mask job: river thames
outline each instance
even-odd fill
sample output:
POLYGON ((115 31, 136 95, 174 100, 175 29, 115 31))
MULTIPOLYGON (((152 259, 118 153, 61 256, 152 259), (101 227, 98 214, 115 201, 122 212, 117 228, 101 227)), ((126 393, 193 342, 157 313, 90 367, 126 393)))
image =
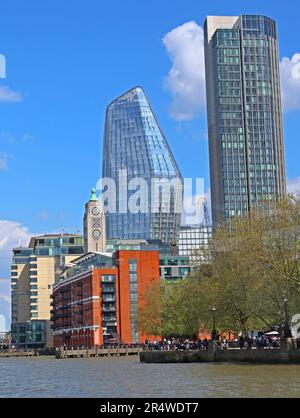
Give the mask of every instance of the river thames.
POLYGON ((0 372, 1 378, 0 397, 16 397, 20 398, 39 397, 83 397, 103 398, 164 397, 195 397, 199 398, 208 397, 300 397, 300 365, 267 365, 196 363, 184 364, 148 364, 140 363, 137 357, 131 357, 57 360, 49 357, 30 359, 17 358, 17 359, 0 358, 0 372))

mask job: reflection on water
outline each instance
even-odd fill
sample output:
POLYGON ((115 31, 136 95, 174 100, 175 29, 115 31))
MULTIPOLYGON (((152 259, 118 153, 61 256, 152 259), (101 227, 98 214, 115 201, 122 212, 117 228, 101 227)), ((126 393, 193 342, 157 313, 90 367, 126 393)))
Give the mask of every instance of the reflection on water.
POLYGON ((263 397, 300 397, 300 365, 259 365, 237 364, 205 364, 201 363, 185 364, 148 364, 140 363, 137 357, 56 360, 45 357, 32 359, 0 359, 0 372, 1 376, 0 397, 116 397, 263 397))

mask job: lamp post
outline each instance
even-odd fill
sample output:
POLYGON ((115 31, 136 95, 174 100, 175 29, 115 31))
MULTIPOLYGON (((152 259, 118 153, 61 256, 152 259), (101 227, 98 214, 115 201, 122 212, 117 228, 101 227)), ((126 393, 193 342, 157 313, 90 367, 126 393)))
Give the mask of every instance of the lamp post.
POLYGON ((284 313, 285 319, 283 331, 283 335, 285 339, 291 338, 292 336, 291 330, 289 324, 288 304, 288 300, 286 297, 284 300, 284 313))
POLYGON ((216 322, 215 314, 216 312, 216 308, 214 307, 212 308, 213 322, 212 337, 212 341, 216 341, 217 339, 216 322))

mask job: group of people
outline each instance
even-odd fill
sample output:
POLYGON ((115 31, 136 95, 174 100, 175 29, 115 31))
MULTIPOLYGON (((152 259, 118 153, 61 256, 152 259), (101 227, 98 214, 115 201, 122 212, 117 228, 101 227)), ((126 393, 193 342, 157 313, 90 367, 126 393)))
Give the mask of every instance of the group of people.
POLYGON ((174 338, 166 338, 159 340, 159 339, 152 342, 149 340, 144 341, 149 350, 169 351, 184 350, 208 350, 209 344, 208 339, 206 338, 202 340, 200 339, 196 339, 174 338))
POLYGON ((254 348, 258 349, 279 348, 281 344, 277 338, 271 338, 264 335, 260 335, 260 336, 253 338, 240 336, 239 338, 232 341, 229 341, 224 338, 220 339, 218 345, 222 350, 230 348, 250 349, 254 348))
MULTIPOLYGON (((209 340, 206 338, 202 339, 196 339, 182 338, 179 337, 175 338, 168 338, 158 339, 152 342, 150 340, 146 340, 145 343, 146 347, 150 350, 168 351, 183 350, 208 350, 209 346, 209 340)), ((219 338, 214 342, 215 346, 223 350, 231 348, 250 349, 254 348, 259 349, 280 348, 280 341, 276 338, 270 338, 265 335, 261 335, 254 338, 240 336, 240 337, 234 340, 229 340, 225 338, 219 338)))

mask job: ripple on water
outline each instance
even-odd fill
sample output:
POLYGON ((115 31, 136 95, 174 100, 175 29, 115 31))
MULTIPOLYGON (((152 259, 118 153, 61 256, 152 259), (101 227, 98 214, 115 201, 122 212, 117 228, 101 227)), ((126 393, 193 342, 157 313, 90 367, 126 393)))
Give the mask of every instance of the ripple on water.
POLYGON ((260 365, 238 364, 205 364, 201 363, 181 364, 141 364, 136 357, 56 360, 48 357, 30 359, 0 359, 0 368, 1 378, 0 397, 115 397, 263 397, 300 397, 299 389, 300 385, 300 365, 260 365))

